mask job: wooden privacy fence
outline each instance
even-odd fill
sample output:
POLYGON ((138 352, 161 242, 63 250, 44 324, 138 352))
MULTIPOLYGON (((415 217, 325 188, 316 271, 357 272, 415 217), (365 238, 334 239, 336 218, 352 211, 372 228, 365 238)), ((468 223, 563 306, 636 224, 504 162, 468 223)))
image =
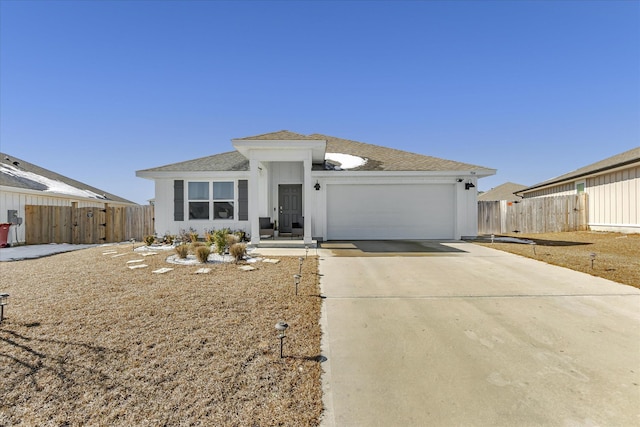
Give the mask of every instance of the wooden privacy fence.
POLYGON ((588 214, 587 193, 572 195, 523 199, 517 202, 497 201, 478 201, 478 234, 504 234, 516 232, 533 233, 576 231, 588 230, 588 214))
POLYGON ((149 205, 141 206, 95 207, 55 206, 25 205, 25 240, 27 244, 68 243, 77 244, 88 244, 122 242, 132 239, 142 241, 144 236, 154 234, 154 207, 149 205))

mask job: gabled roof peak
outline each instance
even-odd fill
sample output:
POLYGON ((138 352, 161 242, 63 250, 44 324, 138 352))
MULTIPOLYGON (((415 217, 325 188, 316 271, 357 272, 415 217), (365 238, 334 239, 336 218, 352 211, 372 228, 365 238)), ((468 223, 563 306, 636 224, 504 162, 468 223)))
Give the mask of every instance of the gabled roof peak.
POLYGON ((286 130, 282 130, 274 132, 268 133, 248 137, 240 138, 236 138, 236 140, 319 140, 319 138, 311 136, 307 136, 286 130))

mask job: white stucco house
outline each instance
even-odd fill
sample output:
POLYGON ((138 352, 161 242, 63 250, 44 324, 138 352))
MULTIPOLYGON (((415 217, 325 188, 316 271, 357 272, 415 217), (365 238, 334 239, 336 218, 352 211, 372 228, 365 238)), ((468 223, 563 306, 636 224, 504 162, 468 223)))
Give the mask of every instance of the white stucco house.
POLYGON ((588 200, 588 226, 593 231, 604 231, 628 233, 640 233, 640 147, 636 147, 624 152, 588 165, 562 175, 520 190, 514 193, 524 199, 586 193, 588 200))
POLYGON ((477 234, 477 179, 495 174, 494 169, 318 134, 304 135, 288 131, 265 134, 231 140, 235 151, 138 171, 137 176, 155 181, 155 221, 157 234, 176 234, 191 227, 199 233, 218 228, 242 229, 250 235, 252 244, 260 243, 259 217, 268 217, 276 223, 281 234, 291 233, 294 222, 301 224, 304 243, 332 240, 425 239, 456 239, 477 234))

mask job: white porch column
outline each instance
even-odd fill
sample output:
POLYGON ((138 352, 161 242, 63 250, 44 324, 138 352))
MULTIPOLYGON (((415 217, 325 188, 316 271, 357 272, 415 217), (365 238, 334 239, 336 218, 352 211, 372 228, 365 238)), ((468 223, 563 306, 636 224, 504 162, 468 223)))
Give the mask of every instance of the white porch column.
POLYGON ((257 245, 260 241, 259 222, 259 199, 258 201, 259 193, 259 161, 254 158, 250 158, 249 162, 250 172, 250 177, 248 185, 248 212, 251 229, 251 244, 257 245))
POLYGON ((303 162, 304 174, 303 184, 304 186, 303 192, 304 196, 304 206, 303 210, 304 222, 304 243, 309 245, 312 243, 311 228, 311 222, 312 216, 311 203, 312 179, 311 175, 312 167, 312 160, 310 152, 303 162))

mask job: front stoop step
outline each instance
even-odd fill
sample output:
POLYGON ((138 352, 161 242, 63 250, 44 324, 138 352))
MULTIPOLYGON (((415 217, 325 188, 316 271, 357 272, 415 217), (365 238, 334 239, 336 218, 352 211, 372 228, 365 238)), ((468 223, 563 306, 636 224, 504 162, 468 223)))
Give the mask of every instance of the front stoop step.
POLYGON ((261 242, 255 247, 262 248, 305 248, 306 245, 309 249, 317 247, 317 241, 313 240, 310 244, 305 244, 303 240, 279 239, 271 240, 273 239, 264 239, 259 241, 261 242))

